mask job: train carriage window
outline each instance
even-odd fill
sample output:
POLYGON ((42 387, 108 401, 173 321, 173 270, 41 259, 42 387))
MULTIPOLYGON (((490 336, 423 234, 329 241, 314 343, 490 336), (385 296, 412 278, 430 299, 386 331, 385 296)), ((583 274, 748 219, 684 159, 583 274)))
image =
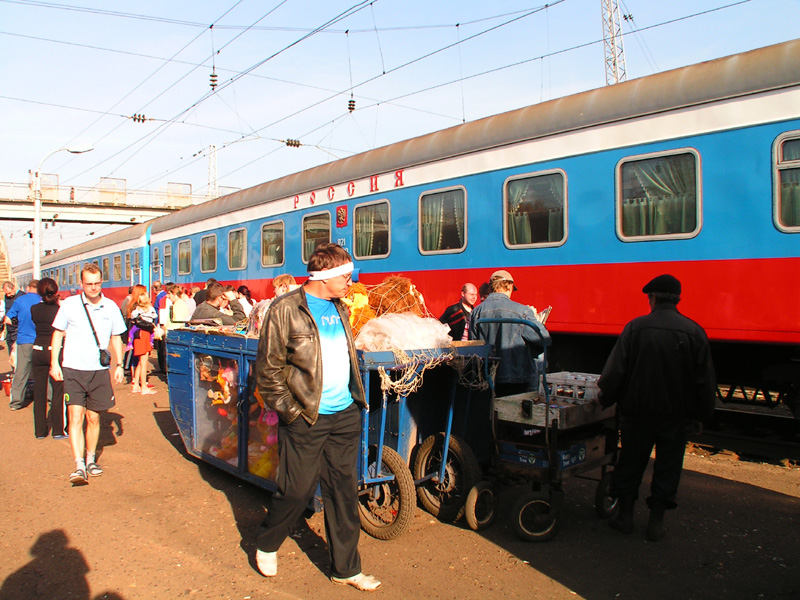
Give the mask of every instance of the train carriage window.
POLYGON ((141 282, 142 280, 140 269, 140 260, 139 251, 135 251, 133 254, 133 270, 134 278, 141 282))
POLYGON ((65 267, 61 267, 60 280, 60 285, 63 286, 67 284, 67 268, 65 267))
POLYGON ((191 240, 184 240, 178 243, 178 275, 186 275, 191 273, 192 268, 192 257, 191 240))
POLYGON ((506 245, 511 247, 553 246, 562 244, 565 240, 566 192, 566 177, 562 170, 515 177, 506 180, 504 188, 505 216, 505 235, 506 245))
POLYGON ((261 265, 265 267, 281 266, 284 262, 284 224, 282 221, 273 223, 264 224, 261 229, 261 265))
POLYGON ((67 270, 68 286, 72 286, 74 282, 74 266, 70 265, 67 270))
POLYGON ((201 261, 200 270, 204 273, 212 272, 216 271, 217 265, 217 257, 216 234, 201 237, 201 261))
POLYGON ((302 260, 306 264, 318 245, 331 242, 331 220, 330 213, 326 212, 304 216, 303 221, 302 229, 303 251, 302 260))
POLYGON ((110 281, 110 261, 108 257, 102 258, 102 277, 104 282, 110 281))
POLYGON ((646 239, 685 238, 694 236, 700 228, 700 193, 699 158, 694 150, 683 149, 656 156, 650 155, 622 160, 617 166, 617 224, 620 237, 630 241, 646 239))
POLYGON ((152 257, 151 270, 153 275, 152 280, 158 280, 159 278, 157 275, 161 268, 161 264, 159 258, 159 250, 158 246, 152 246, 152 257))
POLYGON ((354 235, 355 241, 354 256, 360 259, 379 258, 388 256, 390 251, 390 210, 388 200, 380 202, 357 206, 354 212, 354 235))
POLYGON ((122 277, 121 255, 115 255, 113 258, 113 281, 120 281, 122 277))
POLYGON ((165 280, 172 276, 172 255, 171 244, 165 244, 163 251, 163 274, 165 280))
POLYGON ((781 136, 776 141, 775 163, 776 173, 775 189, 776 201, 775 213, 777 226, 784 231, 800 231, 800 132, 795 131, 781 136))
POLYGON ((424 194, 420 197, 419 206, 419 247, 422 254, 462 252, 466 246, 466 193, 464 188, 457 188, 424 194))
POLYGON ((245 269, 247 265, 247 248, 246 250, 247 233, 246 229, 239 229, 228 232, 228 265, 230 270, 238 270, 245 269))
POLYGON ((131 282, 132 282, 131 271, 131 258, 129 253, 125 253, 124 258, 125 280, 131 282))

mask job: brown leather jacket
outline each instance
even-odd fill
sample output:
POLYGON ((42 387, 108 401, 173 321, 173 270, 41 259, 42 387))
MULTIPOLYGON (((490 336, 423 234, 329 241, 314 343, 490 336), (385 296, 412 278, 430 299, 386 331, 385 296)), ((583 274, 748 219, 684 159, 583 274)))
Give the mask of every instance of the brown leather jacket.
MULTIPOLYGON (((282 296, 271 305, 262 324, 255 366, 256 396, 277 412, 284 422, 290 423, 301 415, 312 425, 317 421, 322 389, 322 364, 319 331, 307 304, 305 292, 303 286, 282 296)), ((355 402, 366 408, 365 394, 359 371, 357 358, 348 316, 345 306, 339 300, 333 300, 345 328, 350 356, 350 392, 355 402)))

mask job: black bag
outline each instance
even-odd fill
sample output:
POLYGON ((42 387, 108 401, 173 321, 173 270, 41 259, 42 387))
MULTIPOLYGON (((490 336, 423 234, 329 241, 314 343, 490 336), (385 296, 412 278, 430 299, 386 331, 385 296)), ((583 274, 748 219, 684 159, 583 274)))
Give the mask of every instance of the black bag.
POLYGON ((131 368, 133 359, 133 350, 129 349, 124 353, 122 365, 125 371, 131 368))
POLYGON ((107 350, 103 349, 99 349, 99 361, 102 367, 108 367, 111 363, 111 355, 107 350))
POLYGON ((131 323, 138 328, 144 331, 151 333, 155 330, 155 324, 145 319, 140 316, 135 317, 131 323))

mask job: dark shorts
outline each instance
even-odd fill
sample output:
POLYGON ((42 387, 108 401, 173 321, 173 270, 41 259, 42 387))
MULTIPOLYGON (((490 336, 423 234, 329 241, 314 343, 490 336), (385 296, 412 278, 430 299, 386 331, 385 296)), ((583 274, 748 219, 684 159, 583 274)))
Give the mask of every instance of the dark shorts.
POLYGON ((64 403, 68 406, 82 406, 91 411, 100 412, 112 408, 115 404, 114 394, 109 370, 103 369, 96 371, 85 371, 63 368, 64 386, 64 403))

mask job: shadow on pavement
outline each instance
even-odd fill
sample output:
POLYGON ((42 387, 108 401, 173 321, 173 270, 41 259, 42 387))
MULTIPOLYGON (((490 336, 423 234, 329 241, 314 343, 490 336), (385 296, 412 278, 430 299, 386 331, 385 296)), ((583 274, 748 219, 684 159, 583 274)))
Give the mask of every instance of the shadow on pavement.
MULTIPOLYGON (((6 579, 0 588, 0 598, 11 600, 90 600, 90 591, 86 576, 90 569, 82 553, 77 549, 69 546, 69 539, 63 530, 55 529, 40 535, 30 549, 30 553, 33 559, 6 579)), ((94 600, 124 600, 120 594, 108 591, 95 596, 94 600)))
MULTIPOLYGON (((170 410, 163 410, 152 413, 156 422, 163 435, 171 444, 179 454, 196 465, 201 476, 211 487, 224 493, 231 507, 236 525, 241 538, 240 545, 253 569, 257 571, 255 561, 255 539, 258 529, 266 514, 270 492, 240 479, 197 458, 187 452, 170 410)), ((329 560, 326 543, 323 538, 310 527, 305 519, 301 519, 290 535, 300 548, 320 571, 326 574, 329 572, 329 560)), ((314 513, 308 510, 305 517, 310 518, 314 513)))

